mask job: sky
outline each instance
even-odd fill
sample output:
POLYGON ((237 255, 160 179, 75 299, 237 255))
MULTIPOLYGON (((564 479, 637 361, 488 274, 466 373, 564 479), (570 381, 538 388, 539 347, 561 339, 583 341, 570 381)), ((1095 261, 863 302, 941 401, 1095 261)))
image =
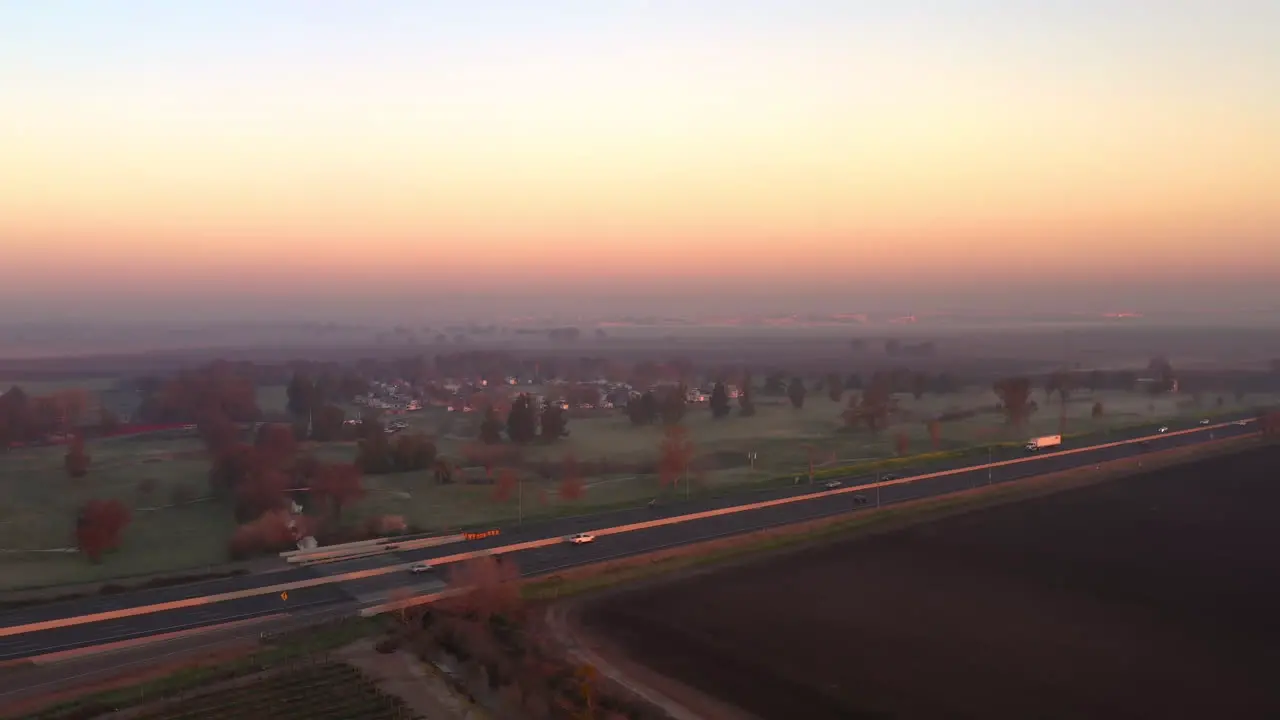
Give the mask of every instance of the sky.
POLYGON ((705 302, 814 300, 851 311, 868 302, 947 305, 975 300, 1066 305, 1103 298, 1196 305, 1277 300, 1280 254, 1280 4, 1269 0, 901 0, 892 3, 857 0, 435 0, 221 0, 217 2, 0 0, 0 318, 331 318, 511 305, 619 309, 648 302, 694 308, 705 302))

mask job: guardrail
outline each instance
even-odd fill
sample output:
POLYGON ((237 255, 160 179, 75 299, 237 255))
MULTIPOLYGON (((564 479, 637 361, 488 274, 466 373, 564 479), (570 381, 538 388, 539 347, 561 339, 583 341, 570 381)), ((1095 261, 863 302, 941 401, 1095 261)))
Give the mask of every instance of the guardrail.
POLYGON ((329 546, 292 555, 285 560, 292 564, 307 565, 318 564, 370 557, 407 550, 421 549, 455 543, 470 539, 467 534, 452 535, 410 540, 387 539, 383 542, 354 547, 329 546))
POLYGON ((366 540, 355 541, 314 548, 289 550, 280 552, 279 556, 283 558, 291 558, 332 551, 340 551, 371 547, 394 542, 389 538, 375 538, 366 540))
MULTIPOLYGON (((811 500, 817 495, 829 496, 910 483, 937 477, 1038 461, 1044 458, 1057 457, 1140 443, 1156 439, 1199 433, 1240 424, 1229 422, 1135 438, 1109 443, 953 469, 831 490, 819 494, 807 493, 770 500, 675 516, 590 531, 599 536, 630 532, 811 500)), ((418 562, 403 563, 251 589, 40 622, 25 625, 0 628, 1 637, 178 609, 195 607, 248 597, 275 594, 322 585, 364 579, 408 570, 418 562)), ((492 555, 546 547, 565 542, 562 537, 550 537, 500 547, 456 553, 424 561, 433 565, 442 565, 492 555)))

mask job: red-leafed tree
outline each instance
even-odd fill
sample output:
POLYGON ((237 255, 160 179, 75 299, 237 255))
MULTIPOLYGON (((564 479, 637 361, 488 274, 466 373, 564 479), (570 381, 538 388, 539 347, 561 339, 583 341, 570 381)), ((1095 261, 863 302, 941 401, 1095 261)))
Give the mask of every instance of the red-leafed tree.
POLYGON ((217 410, 212 410, 201 416, 197 424, 198 430, 209 452, 215 456, 222 453, 237 443, 239 436, 239 429, 225 414, 217 410))
POLYGON ((363 496, 362 474, 357 466, 350 464, 332 464, 319 466, 312 480, 311 489, 312 498, 320 505, 328 508, 335 519, 340 518, 342 510, 358 500, 363 496))
POLYGON ((286 464, 292 461, 297 452, 298 444, 292 427, 284 423, 268 423, 262 425, 258 430, 254 445, 263 461, 275 464, 286 464))
POLYGON ((1264 437, 1272 438, 1280 435, 1280 412, 1269 412, 1258 418, 1259 427, 1264 437))
POLYGON ((519 477, 516 471, 508 467, 499 467, 494 472, 494 488, 492 494, 492 499, 496 502, 505 502, 511 499, 517 491, 519 487, 519 477))
POLYGON ((909 452, 909 436, 904 432, 898 432, 895 436, 895 450, 898 456, 906 456, 909 452))
POLYGON ((282 509, 286 503, 286 494, 290 486, 290 475, 277 469, 264 466, 256 466, 250 472, 235 488, 235 516, 241 522, 260 516, 264 513, 282 509))
POLYGON ((887 374, 877 373, 872 379, 859 397, 851 394, 848 408, 842 414, 846 424, 852 428, 864 423, 869 430, 876 432, 887 427, 896 405, 893 396, 891 380, 887 374))
POLYGON ((64 467, 68 475, 73 478, 80 478, 85 476, 88 472, 91 460, 91 456, 87 453, 83 437, 77 434, 72 439, 64 458, 64 467))
POLYGON ((290 527, 291 519, 289 513, 278 510, 265 513, 253 520, 237 527, 229 541, 229 553, 233 559, 242 559, 266 552, 280 552, 294 547, 296 543, 295 529, 290 527))
POLYGON ((559 486, 558 493, 561 500, 566 501, 576 501, 584 495, 585 491, 580 463, 572 453, 567 453, 562 460, 563 476, 559 486))
POLYGON ((84 417, 90 403, 90 394, 82 388, 71 388, 54 392, 50 397, 62 428, 64 432, 71 432, 73 428, 77 427, 84 417))
POLYGON ((122 532, 131 520, 130 512, 120 501, 93 499, 84 504, 78 512, 76 527, 76 537, 77 547, 93 562, 99 562, 105 553, 119 546, 122 532))
POLYGON ((1000 379, 993 384, 993 390, 1000 400, 1009 423, 1019 427, 1025 423, 1031 412, 1031 384, 1029 379, 1025 377, 1014 377, 1000 379))
POLYGON ((519 571, 513 559, 488 555, 450 565, 449 582, 451 589, 465 591, 463 595, 441 603, 448 609, 475 616, 478 620, 487 621, 495 614, 510 618, 517 618, 523 605, 518 585, 519 571))
POLYGON ((232 364, 219 361, 200 369, 183 371, 169 380, 156 384, 143 393, 143 402, 137 414, 148 422, 196 422, 215 412, 237 422, 250 422, 261 418, 261 412, 256 403, 256 391, 253 381, 232 364))
POLYGON ((932 449, 937 450, 940 448, 941 442, 941 424, 936 418, 927 422, 927 428, 930 438, 932 449))
POLYGON ((660 446, 659 465, 660 484, 664 487, 673 486, 682 479, 687 480, 688 469, 695 453, 695 447, 688 435, 687 429, 681 426, 669 426, 664 429, 664 435, 660 446))

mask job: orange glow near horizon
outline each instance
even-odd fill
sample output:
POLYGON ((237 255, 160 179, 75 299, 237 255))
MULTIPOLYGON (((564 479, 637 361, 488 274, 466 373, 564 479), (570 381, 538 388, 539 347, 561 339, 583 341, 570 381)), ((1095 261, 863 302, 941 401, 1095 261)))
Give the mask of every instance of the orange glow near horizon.
POLYGON ((664 56, 627 48, 591 63, 569 56, 520 65, 462 61, 451 73, 392 65, 255 66, 248 57, 221 71, 158 68, 58 84, 34 74, 0 99, 0 281, 22 289, 56 281, 101 288, 135 277, 177 291, 190 284, 278 282, 282 289, 351 278, 407 287, 426 277, 480 290, 513 277, 578 278, 588 285, 708 277, 778 278, 788 283, 989 277, 1009 262, 1055 276, 1098 279, 1203 274, 1280 277, 1280 99, 1229 90, 1179 64, 1062 69, 1029 53, 1012 65, 972 47, 956 58, 928 43, 897 50, 891 37, 823 51, 729 45, 721 65, 695 45, 674 44, 664 56))

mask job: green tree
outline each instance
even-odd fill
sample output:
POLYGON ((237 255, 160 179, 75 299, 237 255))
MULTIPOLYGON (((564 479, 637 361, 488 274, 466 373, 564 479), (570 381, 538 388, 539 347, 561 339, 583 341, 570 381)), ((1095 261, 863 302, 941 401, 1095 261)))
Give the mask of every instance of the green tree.
POLYGON ((762 391, 763 394, 773 396, 780 396, 786 394, 787 390, 784 373, 778 372, 767 374, 762 391))
POLYGON ((674 425, 679 423, 683 418, 687 409, 686 399, 687 389, 683 383, 668 389, 663 394, 659 410, 662 421, 666 425, 674 425))
POLYGON ((540 420, 540 437, 543 442, 550 443, 568 435, 566 414, 559 403, 548 402, 543 403, 540 420))
POLYGON ((503 424, 496 411, 491 407, 485 411, 484 417, 479 428, 479 439, 486 444, 498 444, 502 442, 502 434, 503 424))
POLYGON ((405 434, 397 437, 391 454, 395 471, 408 472, 428 469, 432 467, 437 457, 437 447, 427 436, 419 434, 405 434))
POLYGON ((798 377, 793 377, 787 387, 786 393, 793 407, 800 410, 804 404, 807 392, 803 380, 798 377))
POLYGON ((514 443, 523 444, 532 442, 537 436, 537 415, 531 399, 528 394, 522 393, 512 402, 506 424, 507 437, 514 443))
POLYGON ((726 417, 731 412, 731 408, 727 390, 725 386, 722 382, 718 382, 714 385, 709 404, 713 419, 720 419, 726 417))
POLYGON ((636 425, 651 425, 658 419, 658 401, 654 392, 650 390, 638 395, 630 396, 627 406, 627 413, 632 423, 636 425))
POLYGON ((64 464, 67 474, 73 478, 80 478, 87 475, 91 459, 85 448, 84 440, 80 435, 76 435, 72 439, 64 458, 64 464))
POLYGON ((340 439, 345 421, 345 413, 339 406, 327 404, 319 407, 312 415, 311 430, 311 439, 320 442, 332 442, 340 439))
POLYGON ((294 373, 286 389, 287 397, 287 410, 296 417, 308 417, 316 407, 316 387, 309 377, 303 372, 299 371, 294 373))
POLYGON ((1091 391, 1095 391, 1105 386, 1106 382, 1106 377, 1103 371, 1099 369, 1096 369, 1091 371, 1088 377, 1088 386, 1091 391))
POLYGON ((840 402, 843 397, 845 389, 843 379, 836 373, 832 373, 828 375, 826 383, 827 387, 827 396, 834 402, 840 402))
POLYGON ((357 445, 357 456, 355 464, 360 470, 367 474, 383 474, 393 472, 396 468, 395 463, 392 457, 392 449, 385 431, 364 433, 357 445))
POLYGON ((927 390, 929 386, 929 376, 922 372, 918 372, 913 375, 912 382, 912 394, 915 400, 920 400, 927 390))
POLYGON ((739 410, 739 414, 744 417, 749 417, 754 415, 756 411, 753 399, 753 394, 752 379, 749 374, 745 374, 742 380, 742 385, 739 391, 738 400, 739 410))

